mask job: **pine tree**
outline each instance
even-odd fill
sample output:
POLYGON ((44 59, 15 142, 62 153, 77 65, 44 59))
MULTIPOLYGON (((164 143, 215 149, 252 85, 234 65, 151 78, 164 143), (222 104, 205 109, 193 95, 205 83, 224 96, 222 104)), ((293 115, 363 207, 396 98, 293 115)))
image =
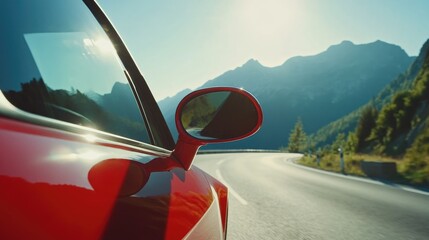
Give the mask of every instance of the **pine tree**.
POLYGON ((358 139, 355 132, 349 132, 347 136, 346 144, 345 149, 345 151, 351 153, 355 153, 357 149, 358 141, 358 139))
POLYGON ((372 104, 364 108, 361 114, 355 133, 357 139, 357 143, 356 150, 358 151, 362 150, 365 146, 366 141, 367 139, 370 135, 372 130, 376 125, 376 121, 378 116, 378 112, 374 105, 372 104))
POLYGON ((300 118, 298 118, 296 123, 293 129, 290 134, 289 138, 288 147, 288 152, 295 152, 295 153, 299 152, 303 152, 306 144, 306 134, 305 134, 302 122, 300 118))

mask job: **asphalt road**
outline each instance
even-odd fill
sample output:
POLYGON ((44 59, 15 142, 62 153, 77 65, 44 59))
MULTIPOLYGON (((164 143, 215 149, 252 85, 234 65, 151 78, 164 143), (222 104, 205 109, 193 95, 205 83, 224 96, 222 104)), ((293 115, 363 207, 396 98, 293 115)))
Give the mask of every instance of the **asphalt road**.
POLYGON ((229 153, 227 154, 207 154, 198 156, 195 164, 230 187, 230 196, 228 234, 228 239, 338 239, 342 240, 349 239, 416 239, 429 240, 429 194, 398 186, 386 184, 375 181, 329 173, 310 169, 292 163, 291 159, 300 157, 300 155, 279 153, 229 153))

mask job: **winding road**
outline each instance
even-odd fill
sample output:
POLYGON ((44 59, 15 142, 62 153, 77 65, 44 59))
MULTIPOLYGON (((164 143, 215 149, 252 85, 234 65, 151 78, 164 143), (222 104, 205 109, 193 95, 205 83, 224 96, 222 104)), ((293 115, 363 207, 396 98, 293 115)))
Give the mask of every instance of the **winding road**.
POLYGON ((350 176, 345 176, 312 169, 295 164, 293 160, 302 157, 298 154, 274 153, 226 153, 222 154, 206 154, 198 155, 195 164, 227 185, 230 191, 228 234, 228 239, 330 239, 416 239, 429 240, 429 194, 413 189, 350 176))

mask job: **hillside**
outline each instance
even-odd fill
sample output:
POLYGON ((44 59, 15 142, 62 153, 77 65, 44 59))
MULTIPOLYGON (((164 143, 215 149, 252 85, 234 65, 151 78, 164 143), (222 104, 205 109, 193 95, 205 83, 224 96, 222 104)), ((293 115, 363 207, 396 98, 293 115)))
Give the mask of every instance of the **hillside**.
MULTIPOLYGON (((322 53, 312 56, 300 56, 291 58, 279 66, 271 68, 263 66, 256 60, 250 60, 243 65, 203 84, 200 88, 215 86, 226 86, 241 87, 249 91, 259 99, 264 112, 264 124, 260 131, 253 137, 240 142, 214 146, 218 148, 256 148, 277 149, 282 146, 286 146, 289 134, 297 118, 301 117, 307 133, 313 133, 327 124, 349 113, 367 102, 401 73, 405 72, 414 59, 410 57, 398 46, 380 41, 366 44, 354 44, 349 41, 344 41, 339 44, 330 47, 322 53)), ((177 106, 182 96, 174 96, 174 97, 160 101, 161 110, 166 113, 167 107, 177 106)), ((166 115, 167 122, 174 132, 174 117, 166 115)))
POLYGON ((427 48, 428 41, 424 50, 420 55, 425 58, 421 69, 411 83, 409 88, 401 89, 397 90, 393 95, 390 101, 381 108, 376 119, 376 123, 371 132, 371 136, 366 140, 374 152, 395 156, 402 156, 413 144, 420 144, 429 146, 429 142, 416 143, 416 140, 424 137, 427 131, 429 118, 429 52, 427 48))
POLYGON ((332 139, 337 134, 335 142, 331 146, 324 144, 325 153, 335 151, 336 147, 342 146, 347 153, 368 154, 375 156, 386 156, 394 159, 398 159, 399 171, 403 177, 416 184, 429 184, 429 39, 423 46, 419 56, 409 70, 398 79, 388 86, 388 90, 384 89, 376 100, 362 107, 346 117, 338 120, 319 131, 314 138, 330 135, 332 139), (351 118, 355 118, 357 127, 349 132, 341 132, 338 127, 339 123, 352 123, 351 118), (388 91, 389 95, 382 95, 388 91), (345 140, 346 133, 348 137, 345 140), (328 132, 336 128, 336 130, 328 132))
POLYGON ((413 86, 414 81, 422 69, 429 50, 429 39, 422 47, 419 55, 406 71, 398 76, 397 78, 387 85, 378 93, 376 97, 372 99, 362 106, 343 117, 336 120, 323 127, 310 136, 314 144, 319 147, 332 143, 340 132, 346 134, 351 131, 354 131, 356 127, 363 110, 372 105, 380 110, 385 105, 391 102, 392 98, 400 91, 410 90, 413 86))

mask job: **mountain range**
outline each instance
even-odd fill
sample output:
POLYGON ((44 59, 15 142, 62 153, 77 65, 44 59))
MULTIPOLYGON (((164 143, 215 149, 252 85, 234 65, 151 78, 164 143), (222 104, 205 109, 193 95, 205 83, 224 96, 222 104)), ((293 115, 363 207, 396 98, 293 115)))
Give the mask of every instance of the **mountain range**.
MULTIPOLYGON (((416 58, 410 56, 399 46, 380 41, 364 44, 355 44, 349 41, 344 41, 336 45, 331 46, 321 53, 311 56, 299 56, 290 58, 281 65, 276 67, 265 67, 256 60, 252 59, 236 69, 231 70, 203 84, 197 89, 218 86, 227 86, 243 88, 251 93, 260 101, 264 114, 264 122, 260 131, 253 136, 243 141, 214 145, 210 148, 250 148, 277 149, 288 144, 288 138, 294 124, 300 118, 307 133, 311 134, 330 123, 354 111, 375 97, 389 84, 408 69, 416 58)), ((174 110, 181 99, 192 90, 186 89, 173 96, 162 100, 158 103, 172 132, 175 132, 174 117, 174 110)))

